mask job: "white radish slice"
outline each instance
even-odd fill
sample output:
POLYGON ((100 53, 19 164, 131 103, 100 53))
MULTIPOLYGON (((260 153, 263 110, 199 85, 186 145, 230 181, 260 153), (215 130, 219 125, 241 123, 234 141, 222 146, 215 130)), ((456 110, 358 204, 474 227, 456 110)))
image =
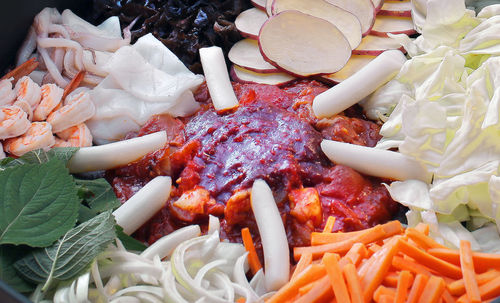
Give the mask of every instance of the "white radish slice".
POLYGON ((348 166, 364 174, 377 177, 388 178, 394 180, 410 180, 415 179, 430 183, 431 179, 431 174, 424 169, 418 162, 411 158, 398 152, 396 152, 368 147, 352 144, 327 140, 323 140, 321 144, 322 150, 331 161, 337 164, 348 166))
POLYGON ((361 29, 363 37, 368 34, 374 23, 376 14, 375 8, 371 0, 326 0, 327 2, 339 7, 351 13, 356 16, 359 20, 361 24, 361 29))
POLYGON ((227 68, 223 53, 221 47, 211 46, 213 47, 200 48, 199 53, 201 62, 205 76, 206 83, 215 109, 219 111, 231 109, 237 107, 239 104, 228 75, 227 68))
POLYGON ((387 50, 394 49, 398 49, 404 52, 404 48, 394 39, 388 37, 384 37, 368 35, 362 38, 362 40, 360 45, 354 50, 353 49, 353 54, 362 55, 369 55, 376 56, 387 50))
POLYGON ((267 14, 263 11, 259 9, 255 8, 251 8, 240 13, 235 20, 235 26, 242 36, 248 38, 254 39, 258 39, 259 32, 261 27, 266 21, 268 18, 267 14))
POLYGON ((387 37, 387 33, 396 34, 404 34, 411 35, 416 33, 412 19, 408 17, 383 16, 382 16, 377 16, 374 24, 370 34, 378 36, 387 37))
POLYGON ((121 206, 113 212, 117 224, 121 226, 125 234, 129 235, 133 233, 161 209, 170 196, 171 184, 171 178, 166 176, 158 176, 149 182, 121 206))
POLYGON ((161 131, 155 133, 122 141, 112 143, 98 146, 86 147, 80 148, 72 157, 68 163, 68 168, 71 173, 78 173, 110 169, 122 166, 137 160, 149 153, 164 147, 167 142, 167 135, 165 131, 161 131))
POLYGON ((371 0, 374 6, 376 14, 377 13, 378 13, 383 5, 384 4, 384 0, 371 0))
POLYGON ((394 2, 384 2, 384 3, 381 9, 378 13, 378 15, 394 16, 407 17, 411 17, 411 10, 412 6, 410 1, 398 1, 394 2))
POLYGON ((274 15, 286 10, 296 10, 328 21, 336 26, 348 40, 352 50, 354 49, 361 43, 361 25, 357 17, 345 10, 331 4, 323 0, 310 0, 306 1, 300 0, 274 0, 272 10, 273 15, 274 15))
POLYGON ((402 66, 407 60, 403 53, 397 50, 388 50, 379 55, 372 61, 366 65, 353 75, 337 85, 318 95, 314 98, 312 107, 315 114, 318 118, 327 118, 337 114, 360 101, 381 86, 393 78, 399 71, 402 66))
POLYGON ((343 34, 332 24, 326 20, 296 11, 291 10, 282 12, 269 18, 262 27, 259 36, 259 46, 264 57, 267 61, 291 74, 305 77, 318 74, 327 74, 335 72, 341 69, 347 62, 352 52, 349 43, 343 34))
POLYGON ((266 4, 267 1, 265 0, 251 0, 252 5, 255 5, 253 6, 259 9, 264 10, 265 10, 266 4))
POLYGON ((267 0, 266 3, 265 10, 268 16, 272 16, 272 7, 274 0, 267 0))
POLYGON ((328 82, 335 84, 339 83, 345 80, 351 76, 362 68, 376 58, 376 56, 358 55, 353 55, 349 60, 345 66, 339 71, 329 75, 325 75, 321 77, 328 82))
POLYGON ((286 73, 281 72, 275 73, 257 73, 238 66, 234 64, 231 70, 231 76, 233 81, 241 83, 252 83, 272 85, 283 85, 288 83, 296 79, 295 77, 286 73))
POLYGON ((228 57, 231 62, 244 68, 258 73, 275 73, 280 72, 276 67, 265 61, 260 51, 257 40, 247 39, 243 39, 233 45, 228 54, 228 57))
POLYGON ((265 283, 267 291, 275 291, 288 282, 290 265, 289 254, 289 248, 286 234, 282 219, 275 201, 271 190, 265 181, 261 180, 255 180, 252 187, 251 194, 251 205, 255 218, 261 239, 263 248, 265 267, 265 283))

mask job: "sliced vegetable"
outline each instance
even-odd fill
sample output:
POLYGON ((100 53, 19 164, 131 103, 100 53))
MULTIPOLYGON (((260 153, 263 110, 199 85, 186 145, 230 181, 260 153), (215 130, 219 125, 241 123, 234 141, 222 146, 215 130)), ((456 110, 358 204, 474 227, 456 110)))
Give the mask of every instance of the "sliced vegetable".
POLYGON ((383 5, 378 13, 378 15, 394 16, 405 17, 411 17, 411 1, 384 1, 383 5))
POLYGON ((167 136, 165 131, 161 131, 155 133, 122 141, 112 143, 98 146, 86 147, 80 148, 72 157, 68 163, 68 167, 71 173, 77 173, 111 169, 125 165, 139 159, 148 153, 155 151, 165 146, 167 142, 167 136))
POLYGON ((331 233, 333 229, 336 219, 337 218, 333 216, 329 216, 323 230, 323 233, 331 233))
POLYGON ((335 73, 321 76, 322 79, 334 84, 340 83, 353 75, 377 57, 370 55, 352 55, 346 65, 339 71, 335 73))
POLYGON ((141 257, 147 258, 153 260, 155 256, 158 256, 161 260, 168 256, 170 256, 174 249, 182 242, 195 237, 200 236, 201 232, 199 225, 191 225, 177 230, 171 233, 167 236, 161 238, 154 243, 141 253, 141 257))
POLYGON ((351 13, 357 17, 361 24, 362 36, 367 35, 370 31, 374 23, 376 14, 375 8, 371 0, 352 0, 348 1, 338 0, 326 0, 326 1, 351 13))
POLYGON ((412 179, 421 180, 428 183, 431 179, 431 175, 417 162, 411 158, 400 153, 389 151, 329 140, 323 140, 321 146, 323 151, 333 163, 345 165, 351 167, 364 174, 397 180, 410 180, 412 179))
POLYGON ((259 36, 259 45, 264 58, 272 64, 294 75, 301 76, 311 76, 311 75, 332 73, 341 69, 347 62, 351 54, 351 49, 349 43, 342 33, 332 24, 326 20, 309 15, 296 11, 285 11, 269 18, 262 27, 259 36))
POLYGON ((243 37, 257 40, 259 35, 260 30, 262 26, 268 19, 268 15, 263 11, 259 9, 255 8, 250 9, 246 10, 239 14, 234 23, 237 29, 243 37))
POLYGON ((462 240, 460 243, 460 250, 459 248, 460 256, 460 261, 463 278, 467 296, 469 302, 473 303, 477 303, 481 302, 481 298, 478 285, 476 278, 476 274, 475 270, 470 242, 462 240))
POLYGON ((258 73, 241 67, 233 64, 230 71, 232 79, 236 82, 243 83, 254 83, 272 85, 285 85, 290 82, 296 79, 295 77, 289 74, 283 72, 271 73, 258 73))
POLYGON ((206 81, 213 104, 215 109, 219 111, 228 110, 237 107, 239 104, 230 81, 223 53, 220 47, 212 46, 214 47, 201 48, 199 52, 200 54, 200 58, 204 72, 206 81))
POLYGON ((261 180, 256 180, 253 184, 251 192, 251 205, 259 231, 264 252, 265 274, 266 287, 268 291, 276 290, 288 282, 289 276, 290 265, 288 240, 287 239, 283 223, 271 190, 265 181, 261 180))
POLYGON ((293 280, 295 278, 307 268, 312 262, 312 254, 310 253, 306 253, 302 255, 296 265, 293 273, 290 279, 291 280, 293 280))
POLYGON ((333 290, 335 297, 338 302, 343 302, 350 303, 350 298, 348 293, 346 284, 343 276, 341 268, 339 266, 337 259, 338 255, 327 253, 323 256, 322 260, 325 265, 326 270, 330 281, 330 286, 333 290))
POLYGON ((268 1, 264 0, 251 0, 252 4, 257 8, 263 10, 265 10, 266 2, 268 1))
POLYGON ((136 231, 141 226, 145 223, 164 206, 170 195, 171 185, 171 177, 159 176, 149 182, 134 195, 121 206, 113 212, 116 220, 117 224, 124 228, 124 233, 129 235, 136 231))
POLYGON ((341 83, 316 96, 313 102, 313 111, 318 118, 329 117, 339 113, 358 102, 394 77, 406 61, 406 57, 399 51, 395 50, 391 50, 383 52, 372 61, 366 65, 353 75, 341 83))
POLYGON ((429 276, 421 274, 418 274, 415 279, 413 284, 410 290, 410 292, 408 296, 407 303, 417 303, 420 295, 421 295, 428 281, 429 277, 429 276))
POLYGON ((439 277, 435 276, 431 276, 425 286, 422 292, 418 301, 420 303, 439 303, 442 295, 445 289, 445 283, 443 279, 439 277))
POLYGON ((343 272, 346 283, 349 290, 350 298, 352 303, 362 303, 364 302, 363 298, 363 294, 359 277, 357 273, 355 265, 351 263, 347 263, 343 268, 343 272))
POLYGON ((371 35, 386 37, 390 34, 402 34, 411 35, 417 33, 415 29, 413 23, 412 18, 408 17, 384 16, 376 16, 375 22, 371 31, 370 32, 371 35))
POLYGON ((375 12, 378 13, 383 5, 385 1, 383 0, 371 0, 375 9, 375 12))
POLYGON ((263 268, 261 264, 254 245, 250 232, 248 228, 243 228, 241 231, 242 236, 242 240, 246 250, 248 252, 248 256, 247 256, 250 267, 253 276, 254 275, 263 268))
POLYGON ((329 3, 323 0, 311 0, 307 1, 295 0, 274 0, 273 2, 272 11, 273 15, 280 13, 286 10, 294 10, 323 19, 331 23, 337 27, 347 39, 352 49, 354 49, 361 43, 361 24, 357 17, 351 13, 343 9, 329 3))
POLYGON ((405 51, 404 49, 397 40, 392 38, 369 35, 362 38, 360 45, 357 48, 353 50, 353 55, 360 55, 377 56, 387 50, 399 50, 403 52, 405 51))
POLYGON ((260 54, 260 49, 256 40, 248 39, 243 39, 233 45, 228 54, 228 57, 231 62, 244 68, 258 73, 278 73, 280 72, 276 67, 265 61, 261 53, 260 54))

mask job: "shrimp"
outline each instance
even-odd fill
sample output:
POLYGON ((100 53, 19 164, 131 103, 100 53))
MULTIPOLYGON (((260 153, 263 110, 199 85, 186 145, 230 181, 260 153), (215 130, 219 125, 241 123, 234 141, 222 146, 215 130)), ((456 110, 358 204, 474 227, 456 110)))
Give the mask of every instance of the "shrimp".
POLYGON ((0 106, 7 105, 12 105, 12 104, 16 97, 15 93, 12 86, 12 77, 11 79, 7 79, 3 80, 0 81, 0 106))
POLYGON ((26 133, 21 136, 15 138, 11 138, 4 141, 3 147, 7 153, 17 156, 21 156, 26 153, 30 151, 38 149, 42 149, 47 150, 55 144, 55 138, 52 133, 52 129, 50 124, 46 122, 33 122, 29 127, 26 133))
POLYGON ((39 104, 36 108, 33 115, 33 121, 44 121, 48 116, 61 102, 64 91, 63 89, 54 84, 46 84, 41 87, 41 92, 42 96, 39 104))
POLYGON ((83 123, 73 126, 56 134, 57 135, 56 140, 54 147, 87 147, 92 145, 93 138, 91 133, 88 127, 83 123))
POLYGON ((12 106, 7 106, 0 108, 0 140, 6 139, 19 136, 25 133, 29 128, 31 124, 27 117, 27 114, 19 107, 14 105, 12 106))
POLYGON ((26 101, 31 107, 33 110, 38 105, 41 99, 41 90, 40 86, 36 83, 28 76, 24 76, 16 83, 15 88, 16 95, 17 97, 16 102, 26 101))
POLYGON ((65 105, 59 109, 53 112, 48 116, 47 120, 52 126, 54 132, 57 133, 62 131, 72 126, 74 126, 84 122, 92 117, 95 113, 95 107, 92 101, 88 92, 82 90, 82 92, 68 96, 65 101, 65 105))

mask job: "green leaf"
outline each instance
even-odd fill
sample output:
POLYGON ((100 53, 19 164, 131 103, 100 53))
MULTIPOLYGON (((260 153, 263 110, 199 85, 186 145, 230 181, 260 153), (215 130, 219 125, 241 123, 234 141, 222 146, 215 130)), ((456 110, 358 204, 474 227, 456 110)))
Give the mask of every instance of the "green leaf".
POLYGON ((79 222, 83 222, 107 210, 113 210, 117 208, 121 205, 114 192, 113 189, 105 179, 101 178, 100 179, 90 180, 74 179, 79 188, 78 190, 79 196, 84 202, 80 208, 79 213, 79 222))
POLYGON ((50 245, 76 224, 76 222, 80 201, 77 196, 77 191, 72 177, 62 162, 55 159, 43 164, 28 164, 8 168, 0 172, 0 244, 24 244, 34 247, 44 247, 50 245))
POLYGON ((19 273, 27 280, 37 283, 44 283, 42 290, 44 291, 48 289, 54 281, 62 281, 74 278, 87 269, 96 256, 106 249, 116 236, 115 231, 115 221, 111 211, 107 211, 89 220, 70 230, 60 239, 50 247, 37 249, 25 257, 17 261, 14 266, 19 273))
POLYGON ((19 247, 8 245, 0 245, 0 279, 7 283, 7 284, 15 289, 19 292, 24 293, 28 293, 33 291, 35 287, 31 284, 27 282, 19 276, 13 265, 15 261, 27 253, 27 249, 23 247, 19 247))
POLYGON ((147 248, 145 244, 124 233, 122 227, 118 225, 116 225, 116 231, 118 239, 119 239, 127 250, 138 251, 143 251, 147 248))
POLYGON ((65 165, 78 149, 73 147, 66 147, 62 148, 54 148, 46 152, 42 149, 31 151, 16 159, 10 158, 5 158, 0 161, 0 171, 7 168, 26 164, 39 164, 46 163, 50 160, 55 158, 63 161, 65 165))

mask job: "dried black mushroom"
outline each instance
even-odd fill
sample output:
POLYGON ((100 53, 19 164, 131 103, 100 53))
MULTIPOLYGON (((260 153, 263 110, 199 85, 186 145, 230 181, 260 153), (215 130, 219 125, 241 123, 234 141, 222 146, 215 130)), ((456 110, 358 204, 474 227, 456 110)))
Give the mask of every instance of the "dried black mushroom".
POLYGON ((196 73, 202 73, 198 52, 198 48, 215 45, 222 47, 226 54, 230 47, 241 38, 234 25, 234 20, 240 12, 250 7, 250 1, 245 0, 131 0, 93 0, 93 8, 90 17, 91 22, 99 23, 111 16, 119 16, 122 26, 128 26, 135 18, 139 18, 132 30, 132 43, 140 37, 150 32, 165 44, 171 51, 175 53, 190 70, 196 73))

